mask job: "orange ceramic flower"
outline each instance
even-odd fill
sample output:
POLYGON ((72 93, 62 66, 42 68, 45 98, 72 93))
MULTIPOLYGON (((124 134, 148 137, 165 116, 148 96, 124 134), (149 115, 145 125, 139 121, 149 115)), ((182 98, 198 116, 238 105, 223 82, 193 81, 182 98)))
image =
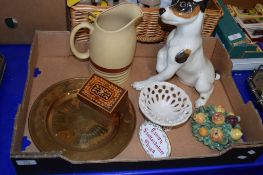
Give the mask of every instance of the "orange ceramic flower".
POLYGON ((201 113, 197 113, 194 117, 194 120, 199 124, 203 124, 205 122, 206 116, 205 114, 200 112, 201 113))
POLYGON ((204 137, 208 136, 209 132, 208 134, 208 129, 205 127, 201 127, 199 130, 199 132, 200 136, 204 137))
POLYGON ((217 125, 222 125, 225 121, 225 115, 224 117, 223 113, 219 112, 216 112, 212 117, 213 124, 214 123, 217 125))
POLYGON ((212 128, 210 132, 210 136, 211 140, 215 142, 219 142, 223 139, 224 135, 221 129, 219 128, 212 128))

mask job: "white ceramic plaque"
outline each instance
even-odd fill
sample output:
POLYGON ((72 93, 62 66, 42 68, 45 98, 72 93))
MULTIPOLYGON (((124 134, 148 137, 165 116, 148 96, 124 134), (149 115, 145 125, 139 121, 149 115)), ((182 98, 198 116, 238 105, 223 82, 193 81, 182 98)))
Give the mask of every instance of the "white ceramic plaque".
POLYGON ((171 153, 171 148, 169 140, 166 134, 160 126, 148 121, 146 122, 145 122, 140 126, 139 135, 140 141, 144 149, 151 158, 162 158, 169 157, 171 153))

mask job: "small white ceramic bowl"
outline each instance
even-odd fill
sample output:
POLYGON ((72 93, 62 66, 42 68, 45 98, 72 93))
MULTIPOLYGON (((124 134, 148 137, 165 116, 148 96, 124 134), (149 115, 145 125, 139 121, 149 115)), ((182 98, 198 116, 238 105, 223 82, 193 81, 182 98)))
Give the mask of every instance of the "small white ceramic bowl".
POLYGON ((161 126, 171 127, 179 125, 187 121, 190 116, 191 116, 192 112, 192 104, 190 99, 186 93, 180 88, 173 84, 166 82, 156 82, 151 84, 146 87, 140 92, 139 101, 139 106, 143 114, 151 121, 161 126))

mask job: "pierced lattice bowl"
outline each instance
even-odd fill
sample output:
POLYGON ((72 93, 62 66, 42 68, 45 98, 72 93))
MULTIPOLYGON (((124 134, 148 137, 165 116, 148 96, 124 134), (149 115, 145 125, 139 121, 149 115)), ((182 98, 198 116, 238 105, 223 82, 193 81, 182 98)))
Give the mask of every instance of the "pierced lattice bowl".
POLYGON ((148 119, 152 122, 157 124, 161 126, 170 127, 176 126, 186 122, 192 113, 192 104, 190 99, 188 95, 180 88, 173 84, 166 82, 156 82, 151 84, 146 87, 140 92, 139 101, 139 105, 140 109, 147 119, 148 119))

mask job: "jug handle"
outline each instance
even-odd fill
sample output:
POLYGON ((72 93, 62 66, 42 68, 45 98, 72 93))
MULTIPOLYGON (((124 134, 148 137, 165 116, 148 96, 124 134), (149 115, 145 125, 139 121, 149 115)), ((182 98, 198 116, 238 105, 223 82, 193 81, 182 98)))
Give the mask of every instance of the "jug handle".
POLYGON ((91 31, 90 32, 91 35, 94 29, 94 27, 88 22, 81 22, 81 23, 74 27, 71 32, 70 35, 70 46, 71 50, 76 57, 80 59, 84 59, 82 60, 89 58, 89 50, 88 48, 86 52, 80 52, 76 49, 74 41, 75 36, 78 31, 83 28, 87 28, 91 31))

